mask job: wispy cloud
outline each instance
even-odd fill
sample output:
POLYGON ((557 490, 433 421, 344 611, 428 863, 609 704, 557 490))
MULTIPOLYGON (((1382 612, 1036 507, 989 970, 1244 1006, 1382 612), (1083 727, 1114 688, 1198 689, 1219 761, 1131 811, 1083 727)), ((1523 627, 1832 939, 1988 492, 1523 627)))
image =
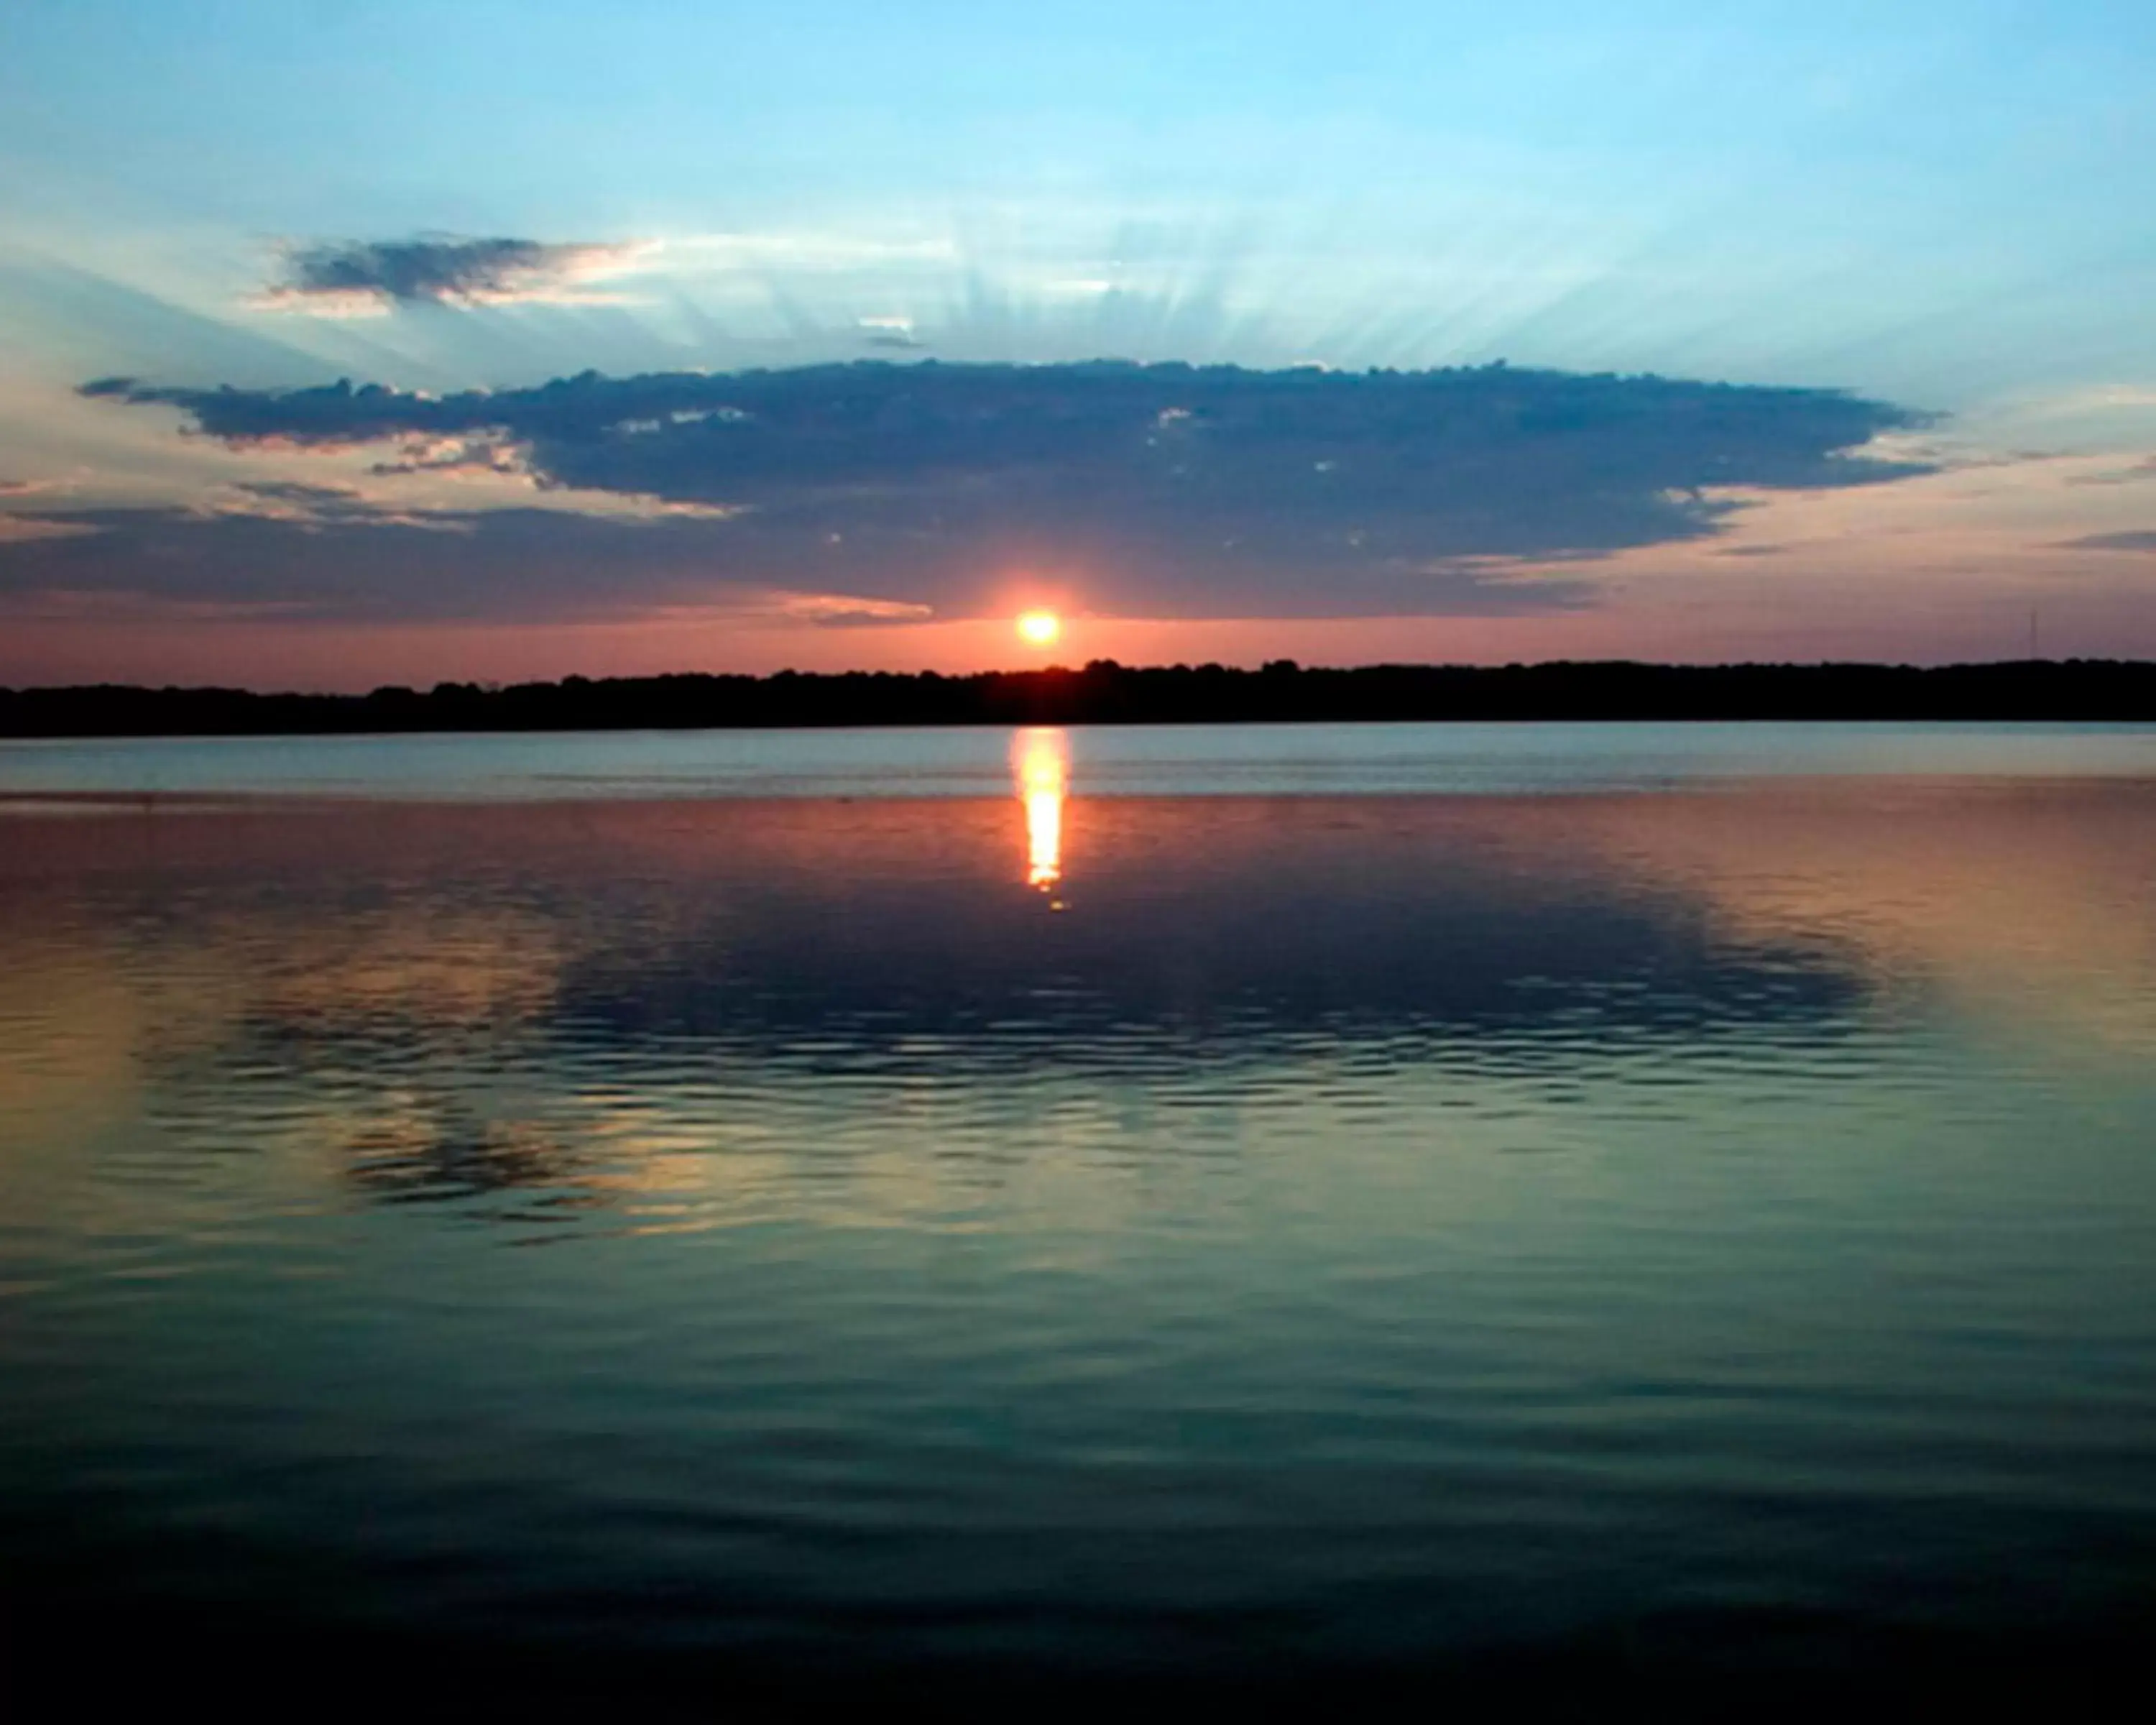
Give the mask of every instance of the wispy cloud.
POLYGON ((312 243, 289 245, 282 254, 283 275, 249 302, 257 309, 336 317, 379 316, 403 305, 470 306, 519 302, 605 303, 618 296, 596 290, 591 284, 632 271, 655 247, 645 241, 549 243, 525 239, 428 235, 408 240, 312 243))
POLYGON ((869 347, 897 350, 921 350, 929 345, 916 334, 914 321, 909 317, 896 316, 861 316, 855 322, 863 334, 864 343, 869 347))
POLYGON ((839 594, 787 594, 781 602, 779 609, 786 617, 824 626, 848 626, 928 622, 936 615, 932 607, 923 604, 839 594))
POLYGON ((2156 385, 2123 382, 2096 385, 2057 394, 2040 405, 2042 410, 2056 415, 2108 410, 2129 412, 2156 408, 2156 385))
POLYGON ((2156 482, 2156 456, 2153 456, 2123 469, 2114 469, 2071 476, 2064 482, 2076 486, 2112 486, 2156 482))
POLYGON ((720 233, 669 238, 666 250, 689 268, 786 270, 813 272, 916 264, 947 265, 961 260, 960 249, 947 237, 883 236, 840 232, 774 231, 763 233, 720 233))
POLYGON ((2056 548, 2136 553, 2156 553, 2156 529, 2140 529, 2089 535, 2058 542, 2056 548))
POLYGON ((0 513, 0 546, 24 546, 33 542, 77 537, 96 532, 97 529, 94 524, 45 516, 0 513))
POLYGON ((350 487, 289 481, 238 482, 222 488, 208 499, 198 512, 210 517, 238 516, 289 523, 312 533, 331 526, 393 526, 451 531, 469 531, 469 523, 464 517, 437 511, 411 511, 350 487))

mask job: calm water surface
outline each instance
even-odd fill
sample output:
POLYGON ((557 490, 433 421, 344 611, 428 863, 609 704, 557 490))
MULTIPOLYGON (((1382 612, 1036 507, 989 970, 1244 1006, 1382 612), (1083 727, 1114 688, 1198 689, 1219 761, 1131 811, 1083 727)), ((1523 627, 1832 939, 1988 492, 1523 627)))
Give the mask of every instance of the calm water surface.
POLYGON ((0 746, 0 1563, 18 1658, 95 1644, 239 1670, 275 1644, 354 1672, 470 1668, 489 1682, 794 1697, 847 1682, 1293 1686, 1476 1674, 1517 1695, 1709 1669, 1758 1681, 2027 1666, 2055 1676, 2133 1649, 2156 1603, 2156 735, 2097 728, 1401 727, 0 746))

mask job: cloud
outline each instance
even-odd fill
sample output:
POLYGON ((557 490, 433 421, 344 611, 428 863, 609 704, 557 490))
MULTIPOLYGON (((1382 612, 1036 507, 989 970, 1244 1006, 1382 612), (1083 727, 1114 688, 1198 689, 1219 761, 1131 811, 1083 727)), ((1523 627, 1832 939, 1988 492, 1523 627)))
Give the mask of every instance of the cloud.
POLYGON ((350 487, 287 481, 239 482, 221 488, 198 513, 212 517, 242 516, 297 524, 311 531, 331 525, 403 526, 432 531, 466 531, 469 521, 459 514, 405 511, 350 487))
POLYGON ((431 234, 405 241, 327 243, 289 247, 283 254, 284 275, 250 302, 258 309, 341 316, 381 315, 399 305, 429 304, 466 306, 526 301, 593 303, 608 297, 592 292, 587 283, 625 272, 653 248, 647 242, 553 244, 511 238, 465 239, 431 234))
POLYGON ((83 386, 92 398, 179 407, 203 434, 238 449, 344 449, 378 439, 406 452, 382 473, 475 466, 529 472, 536 484, 728 515, 700 545, 703 580, 714 585, 863 594, 963 617, 1003 608, 1015 580, 1063 591, 1072 607, 1128 617, 1495 614, 1589 603, 1589 583, 1542 572, 1641 547, 1713 537, 1751 493, 1879 485, 1932 470, 1924 461, 1879 457, 1867 445, 1927 416, 1843 393, 1492 367, 1414 372, 1245 369, 1103 362, 1033 366, 860 363, 782 371, 568 377, 532 388, 434 397, 346 382, 302 390, 166 388, 120 377, 83 386))
POLYGON ((2056 417, 2093 411, 2138 411, 2156 407, 2156 387, 2131 383, 2112 383, 2092 386, 2055 395, 2035 406, 2034 411, 2044 417, 2056 417))
POLYGON ((285 481, 239 482, 227 488, 228 498, 236 501, 231 512, 245 512, 251 508, 269 515, 289 511, 311 516, 321 513, 343 518, 367 512, 362 495, 352 487, 285 481))
POLYGON ((531 477, 531 472, 521 446, 499 434, 483 433, 468 436, 429 437, 406 439, 393 459, 375 462, 367 470, 374 476, 403 476, 426 473, 459 475, 482 474, 531 477))
MULTIPOLYGON (((291 618, 339 624, 613 622, 720 611, 825 627, 906 623, 983 614, 986 588, 967 571, 945 575, 911 565, 885 570, 844 557, 844 545, 824 545, 822 558, 753 534, 754 516, 735 519, 685 505, 643 516, 599 516, 532 507, 410 514, 363 501, 251 496, 232 489, 202 508, 108 509, 39 518, 38 541, 0 544, 0 614, 64 593, 76 608, 94 593, 140 599, 145 607, 279 607, 291 618)), ((1465 567, 1422 576, 1414 601, 1448 614, 1504 614, 1578 607, 1593 598, 1584 583, 1548 578, 1527 583, 1465 567)), ((1237 597, 1193 583, 1177 601, 1188 606, 1238 603, 1237 597)), ((1304 614, 1324 614, 1322 592, 1303 598, 1304 614)))
POLYGON ((860 598, 848 594, 791 594, 782 600, 778 608, 785 616, 824 626, 837 627, 927 622, 933 619, 933 608, 921 604, 860 598))
POLYGON ((867 347, 892 350, 923 350, 929 345, 916 335, 913 321, 908 317, 895 316, 862 316, 856 320, 857 326, 863 332, 863 342, 867 347))
POLYGON ((2091 535, 2058 542, 2055 548, 2125 552, 2156 553, 2156 529, 2143 529, 2091 535))
POLYGON ((620 621, 681 614, 728 613, 820 624, 926 621, 927 606, 870 583, 857 591, 807 585, 727 567, 724 548, 735 525, 701 511, 607 516, 531 508, 415 513, 343 488, 279 483, 227 487, 196 508, 101 509, 35 517, 0 517, 34 523, 38 537, 13 542, 0 533, 0 614, 150 615, 274 611, 290 619, 345 624, 620 621))
POLYGON ((2065 480, 2066 485, 2079 486, 2110 486, 2156 481, 2156 457, 2148 457, 2125 469, 2115 469, 2095 473, 2071 476, 2065 480))
POLYGON ((46 516, 0 513, 0 547, 28 544, 36 542, 79 536, 98 531, 94 526, 46 516))
POLYGON ((687 264, 725 271, 740 270, 838 271, 908 264, 953 265, 963 261, 962 249, 947 236, 871 234, 839 232, 795 230, 758 233, 716 233, 678 236, 668 240, 667 251, 687 264))

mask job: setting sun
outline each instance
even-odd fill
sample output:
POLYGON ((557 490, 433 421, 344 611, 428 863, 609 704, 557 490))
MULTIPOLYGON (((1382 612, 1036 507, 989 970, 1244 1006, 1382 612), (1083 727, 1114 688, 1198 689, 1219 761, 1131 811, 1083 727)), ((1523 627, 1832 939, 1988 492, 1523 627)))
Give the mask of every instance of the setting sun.
POLYGON ((1060 637, 1062 627, 1060 619, 1054 613, 1044 610, 1035 610, 1023 614, 1016 619, 1016 630, 1021 639, 1031 645, 1045 647, 1054 644, 1060 637))

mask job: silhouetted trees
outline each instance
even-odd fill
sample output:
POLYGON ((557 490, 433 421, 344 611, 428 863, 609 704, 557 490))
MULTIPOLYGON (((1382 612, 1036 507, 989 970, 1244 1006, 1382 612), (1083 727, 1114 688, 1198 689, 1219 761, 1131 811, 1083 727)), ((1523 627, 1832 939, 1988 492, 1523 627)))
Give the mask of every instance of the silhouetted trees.
POLYGON ((1484 667, 1399 665, 1327 670, 1278 659, 1252 672, 1217 665, 1128 667, 1102 659, 1081 668, 969 675, 780 672, 767 677, 697 674, 495 685, 444 681, 425 691, 385 686, 364 696, 264 694, 233 689, 98 685, 0 691, 0 736, 26 737, 1104 723, 1523 720, 2013 720, 2156 721, 2156 663, 2105 660, 2030 661, 1926 667, 1861 664, 1676 666, 1617 661, 1484 667))

